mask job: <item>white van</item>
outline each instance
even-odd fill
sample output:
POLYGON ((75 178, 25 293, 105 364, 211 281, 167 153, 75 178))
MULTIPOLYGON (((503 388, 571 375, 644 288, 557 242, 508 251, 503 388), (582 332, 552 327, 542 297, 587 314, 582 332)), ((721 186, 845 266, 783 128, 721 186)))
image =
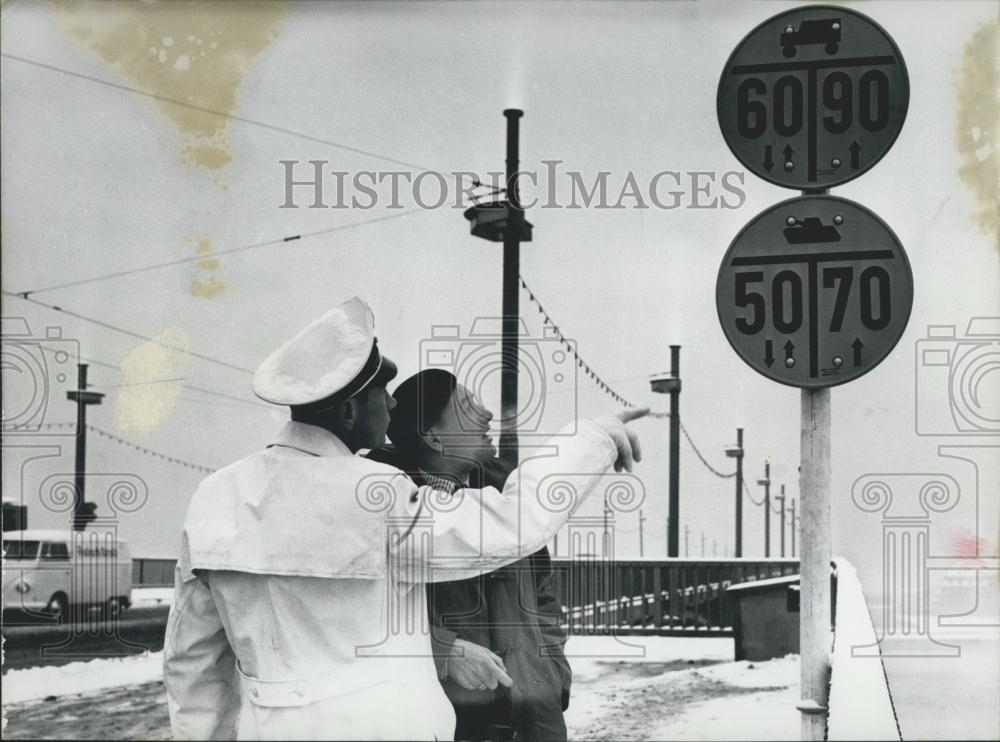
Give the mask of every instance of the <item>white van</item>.
POLYGON ((132 563, 127 545, 113 532, 98 530, 71 531, 30 529, 3 532, 3 609, 33 613, 44 613, 61 618, 84 608, 101 607, 108 616, 118 616, 131 604, 132 563))

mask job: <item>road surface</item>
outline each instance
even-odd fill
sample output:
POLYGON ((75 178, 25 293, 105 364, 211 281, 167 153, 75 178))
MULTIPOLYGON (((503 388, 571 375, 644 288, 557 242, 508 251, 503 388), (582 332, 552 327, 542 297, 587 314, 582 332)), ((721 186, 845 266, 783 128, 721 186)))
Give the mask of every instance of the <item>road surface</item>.
MULTIPOLYGON (((36 620, 29 625, 9 625, 6 616, 2 633, 5 640, 3 674, 12 669, 49 665, 59 665, 101 657, 124 656, 162 649, 169 605, 133 607, 117 620, 102 620, 96 617, 66 625, 47 625, 36 620)), ((25 623, 25 617, 12 616, 10 621, 25 623)))

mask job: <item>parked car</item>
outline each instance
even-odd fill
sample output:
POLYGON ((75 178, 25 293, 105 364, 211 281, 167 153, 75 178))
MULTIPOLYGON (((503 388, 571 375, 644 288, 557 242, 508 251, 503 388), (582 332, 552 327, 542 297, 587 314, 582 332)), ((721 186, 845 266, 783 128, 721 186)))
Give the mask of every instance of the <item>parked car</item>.
POLYGON ((19 610, 29 613, 44 613, 63 619, 89 608, 100 607, 108 617, 116 617, 130 606, 132 568, 128 545, 113 533, 98 531, 29 530, 3 532, 3 597, 5 610, 19 610))

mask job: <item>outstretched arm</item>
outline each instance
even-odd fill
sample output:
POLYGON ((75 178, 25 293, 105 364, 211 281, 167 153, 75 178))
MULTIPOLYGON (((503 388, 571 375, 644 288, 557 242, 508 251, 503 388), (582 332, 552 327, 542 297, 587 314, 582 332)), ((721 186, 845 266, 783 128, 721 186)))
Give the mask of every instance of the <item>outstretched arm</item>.
POLYGON ((527 459, 507 480, 501 492, 494 489, 462 489, 445 498, 431 487, 417 487, 403 474, 390 479, 396 495, 390 519, 389 548, 393 568, 399 580, 412 583, 463 579, 493 570, 528 556, 544 546, 593 490, 609 468, 632 470, 633 462, 642 456, 634 433, 626 429, 625 422, 644 416, 649 410, 630 410, 593 422, 581 421, 575 435, 568 430, 553 440, 557 455, 527 459), (572 507, 557 507, 545 497, 545 488, 572 478, 576 497, 572 507))

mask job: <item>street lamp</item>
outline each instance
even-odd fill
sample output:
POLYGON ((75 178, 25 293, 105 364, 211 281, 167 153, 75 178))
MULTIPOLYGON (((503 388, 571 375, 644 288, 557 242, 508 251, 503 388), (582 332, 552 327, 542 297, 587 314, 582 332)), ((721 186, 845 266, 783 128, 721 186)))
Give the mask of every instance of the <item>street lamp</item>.
POLYGON ((77 410, 75 460, 74 497, 72 524, 73 530, 82 531, 88 523, 95 519, 96 503, 87 503, 85 496, 86 442, 87 436, 86 409, 88 405, 100 405, 105 394, 87 390, 87 375, 88 365, 80 363, 78 367, 78 390, 66 392, 68 400, 76 402, 77 410))
POLYGON ((743 428, 737 428, 737 444, 726 448, 726 457, 736 458, 736 468, 735 508, 736 512, 735 519, 735 549, 734 556, 738 558, 742 557, 742 493, 743 481, 742 462, 744 453, 743 444, 743 428))
POLYGON ((765 500, 764 504, 765 520, 765 558, 770 557, 770 486, 771 482, 770 475, 770 464, 769 459, 765 459, 765 473, 764 477, 757 480, 757 484, 763 486, 765 490, 765 500))
POLYGON ((669 479, 668 512, 670 517, 667 536, 668 540, 667 549, 668 557, 677 557, 679 553, 679 438, 680 434, 679 395, 681 391, 681 380, 679 376, 679 359, 680 345, 671 345, 671 369, 669 374, 660 374, 650 378, 652 392, 670 394, 669 451, 669 479))
POLYGON ((519 171, 519 120, 524 113, 517 109, 506 109, 503 113, 507 121, 506 164, 506 193, 508 200, 476 204, 465 211, 464 216, 469 221, 472 235, 494 242, 503 242, 501 377, 501 431, 498 449, 500 458, 512 465, 517 465, 518 336, 520 328, 519 305, 519 265, 520 243, 532 240, 532 225, 525 220, 517 183, 519 171))
POLYGON ((785 486, 783 483, 780 488, 780 494, 775 497, 780 503, 780 526, 781 530, 780 539, 780 555, 783 559, 785 556, 785 506, 786 501, 785 486))

